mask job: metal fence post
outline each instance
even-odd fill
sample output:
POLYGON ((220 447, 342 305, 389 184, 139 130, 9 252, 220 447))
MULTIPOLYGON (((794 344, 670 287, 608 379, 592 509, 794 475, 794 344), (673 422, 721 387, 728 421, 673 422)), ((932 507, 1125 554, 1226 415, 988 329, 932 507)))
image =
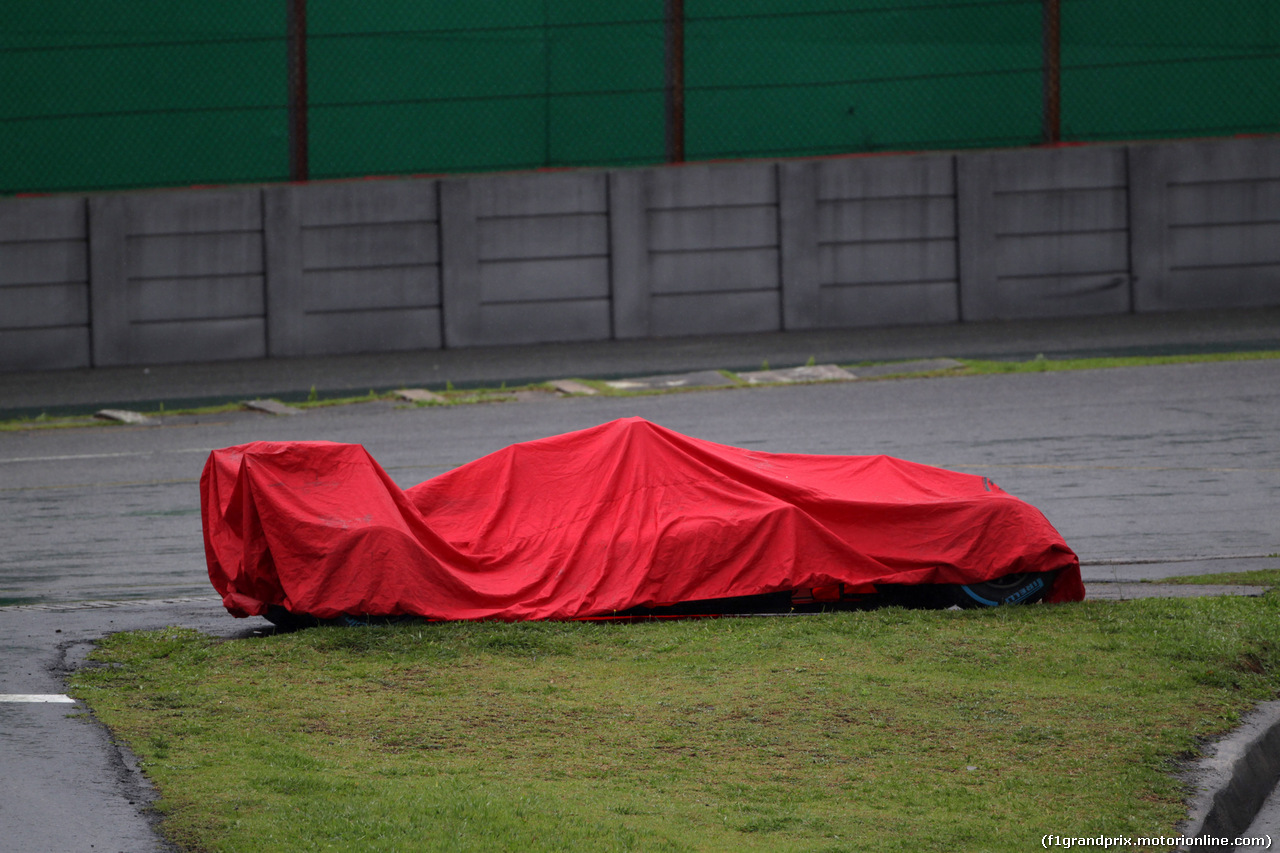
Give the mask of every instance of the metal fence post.
POLYGON ((666 44, 665 67, 665 94, 666 160, 670 163, 682 163, 685 159, 684 55, 684 0, 665 0, 665 38, 666 44))
POLYGON ((1061 11, 1060 0, 1042 0, 1043 103, 1043 117, 1042 140, 1043 144, 1055 144, 1060 142, 1061 82, 1061 11))
POLYGON ((308 151, 308 124, 306 0, 286 0, 287 4, 288 119, 289 133, 289 179, 296 182, 309 180, 308 151))

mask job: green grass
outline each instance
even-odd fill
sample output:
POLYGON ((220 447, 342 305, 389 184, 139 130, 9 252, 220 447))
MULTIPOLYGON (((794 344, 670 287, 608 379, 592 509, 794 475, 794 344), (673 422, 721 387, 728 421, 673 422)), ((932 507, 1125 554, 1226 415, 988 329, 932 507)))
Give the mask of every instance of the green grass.
POLYGON ((961 359, 966 368, 959 371, 946 371, 948 375, 1022 373, 1105 369, 1123 367, 1142 367, 1178 364, 1265 360, 1280 358, 1280 351, 1258 351, 1211 353, 1177 355, 1056 359, 1047 359, 1042 356, 1022 362, 961 359))
POLYGON ((183 629, 113 635, 94 655, 104 666, 77 671, 69 689, 135 751, 160 790, 164 831, 185 850, 966 850, 1027 851, 1046 833, 1071 836, 1171 834, 1187 813, 1176 769, 1203 741, 1233 726, 1242 712, 1280 690, 1280 596, 1149 600, 954 612, 888 610, 815 616, 636 623, 452 623, 318 630, 225 642, 183 629))
MULTIPOLYGON (((1229 585, 1280 586, 1280 568, 1269 568, 1264 569, 1236 572, 1179 576, 1152 581, 1156 583, 1183 584, 1222 584, 1229 585)), ((1270 555, 1274 557, 1280 557, 1280 555, 1270 555)))

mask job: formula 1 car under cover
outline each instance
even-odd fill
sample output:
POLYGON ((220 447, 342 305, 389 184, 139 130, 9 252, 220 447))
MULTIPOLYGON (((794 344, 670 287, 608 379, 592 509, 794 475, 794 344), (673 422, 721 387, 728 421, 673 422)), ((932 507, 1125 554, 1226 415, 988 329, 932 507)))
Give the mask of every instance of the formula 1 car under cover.
POLYGON ((622 615, 804 609, 859 605, 869 596, 912 597, 937 606, 1076 601, 1085 597, 1077 557, 1041 513, 984 478, 881 456, 818 456, 751 451, 691 438, 636 417, 511 446, 402 491, 361 446, 320 442, 256 442, 212 452, 200 480, 204 538, 210 579, 233 616, 263 615, 276 621, 412 616, 446 620, 571 619, 622 615))

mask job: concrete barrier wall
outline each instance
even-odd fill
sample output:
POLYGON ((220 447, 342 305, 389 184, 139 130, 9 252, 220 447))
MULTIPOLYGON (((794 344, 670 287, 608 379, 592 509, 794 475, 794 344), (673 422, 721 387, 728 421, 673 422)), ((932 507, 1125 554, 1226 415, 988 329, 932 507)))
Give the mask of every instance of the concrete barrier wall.
POLYGON ((1038 152, 1012 152, 1004 159, 985 152, 957 159, 957 180, 962 317, 969 320, 1074 316, 1129 312, 1130 303, 1129 227, 1125 147, 1069 148, 1038 152))
POLYGON ((1177 145, 1138 146, 1130 149, 1134 298, 1136 311, 1280 305, 1280 139, 1237 139, 1229 142, 1201 141, 1177 145))
POLYGON ((449 347, 552 341, 599 340, 611 337, 607 176, 594 171, 490 176, 444 181, 441 190, 442 236, 444 241, 445 343, 449 347))
POLYGON ((82 367, 90 365, 89 280, 86 206, 84 198, 67 197, 0 202, 0 369, 16 370, 82 367))
POLYGON ((692 165, 683 167, 476 176, 5 200, 0 202, 0 369, 38 369, 530 343, 1083 315, 1280 304, 1280 138, 692 165))
POLYGON ((92 363, 97 366, 253 358, 266 356, 266 313, 261 191, 257 189, 217 190, 99 196, 88 199, 92 363))
POLYGON ((268 351, 273 357, 440 348, 442 336, 438 198, 435 181, 391 181, 274 187, 263 189, 268 311, 268 351))
POLYGON ((778 167, 783 189, 785 328, 834 328, 915 323, 944 323, 958 320, 958 299, 954 159, 950 154, 783 163, 778 167))

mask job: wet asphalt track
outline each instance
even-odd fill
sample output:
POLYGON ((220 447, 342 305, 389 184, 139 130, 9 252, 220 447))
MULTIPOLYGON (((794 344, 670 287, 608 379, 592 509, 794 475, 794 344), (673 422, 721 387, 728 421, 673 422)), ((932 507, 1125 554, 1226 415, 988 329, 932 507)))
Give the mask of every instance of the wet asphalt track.
POLYGON ((380 402, 316 410, 292 418, 246 413, 164 419, 158 427, 109 427, 0 434, 1 605, 208 594, 200 540, 198 476, 210 449, 260 439, 320 439, 361 443, 405 487, 511 443, 637 415, 700 438, 761 450, 829 454, 885 454, 982 475, 1041 508, 1086 563, 1086 580, 1125 580, 1275 566, 1263 556, 1280 551, 1275 509, 1280 499, 1280 360, 1051 373, 964 377, 704 391, 657 397, 542 399, 530 402, 423 408, 380 402))
MULTIPOLYGON (((209 449, 260 439, 323 439, 362 443, 402 486, 415 483, 505 445, 635 414, 700 438, 769 451, 846 454, 884 453, 982 475, 1041 508, 1083 558, 1086 583, 1280 566, 1280 524, 1280 360, 1088 371, 726 390, 630 399, 577 398, 439 408, 369 403, 281 417, 247 413, 165 419, 159 426, 0 433, 0 594, 8 608, 0 611, 0 693, 61 692, 57 667, 105 631, 180 623, 219 633, 241 632, 266 623, 231 620, 213 602, 204 572, 196 482, 209 449), (134 599, 140 603, 94 610, 60 608, 73 602, 134 599), (204 600, 163 606, 144 601, 172 597, 204 600)), ((67 716, 69 706, 4 704, 0 717, 0 850, 161 850, 137 809, 145 794, 96 726, 67 716)))

